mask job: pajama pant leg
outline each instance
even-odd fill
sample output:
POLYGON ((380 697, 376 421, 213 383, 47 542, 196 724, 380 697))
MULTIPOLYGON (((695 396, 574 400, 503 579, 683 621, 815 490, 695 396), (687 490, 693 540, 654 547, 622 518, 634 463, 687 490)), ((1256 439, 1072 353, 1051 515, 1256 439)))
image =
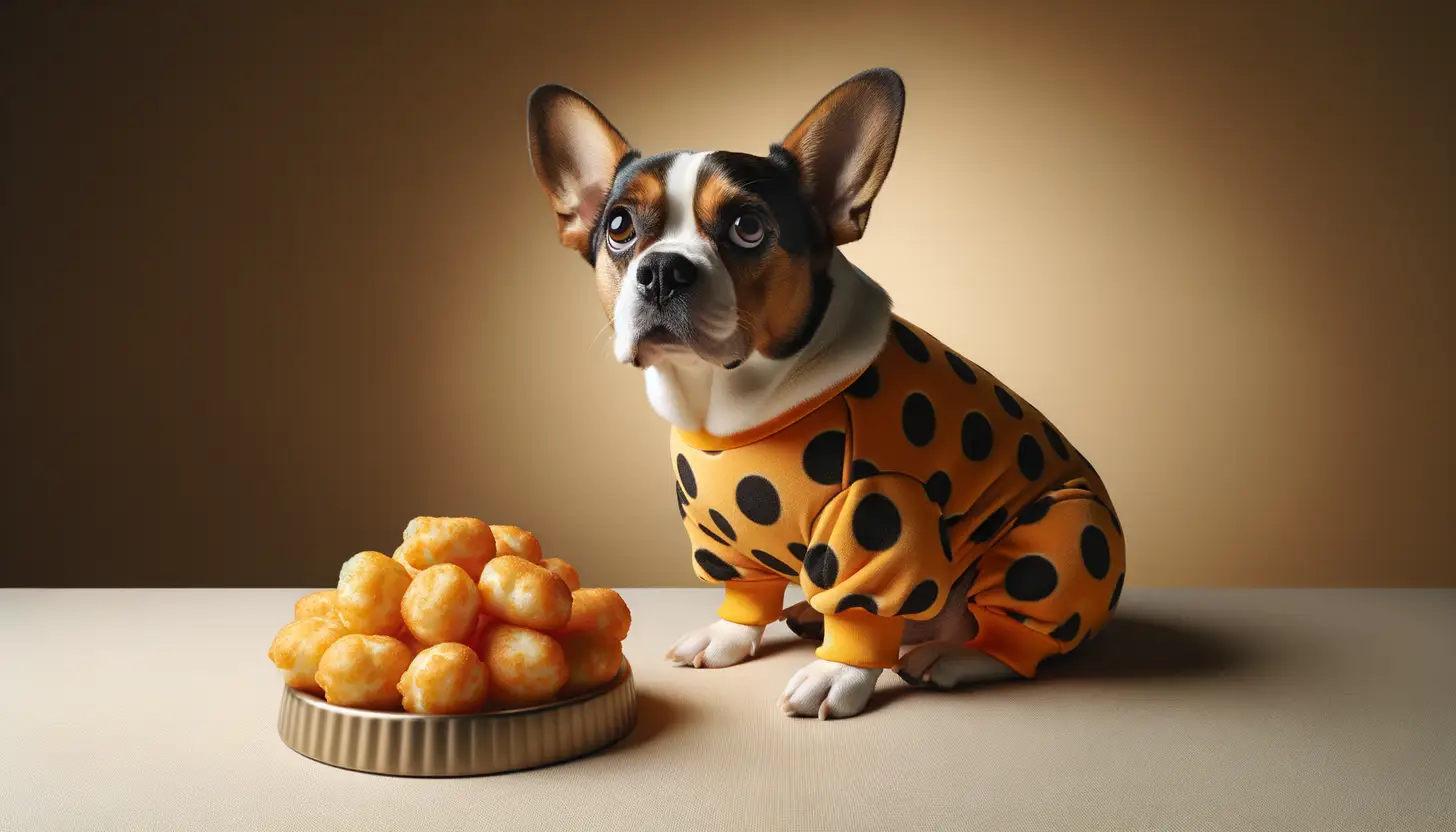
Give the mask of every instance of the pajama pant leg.
POLYGON ((778 619, 782 611, 783 596, 789 581, 794 577, 791 570, 779 561, 774 561, 772 567, 740 553, 705 526, 699 526, 687 520, 687 529, 693 549, 693 569, 701 581, 724 585, 725 599, 718 611, 720 619, 751 626, 765 626, 778 619))
POLYGON ((1000 660, 1025 677, 1034 677, 1038 664, 1048 656, 1069 652, 1104 626, 1119 601, 1125 574, 1124 540, 1107 506, 1086 490, 1065 487, 1037 500, 1020 513, 1016 525, 976 562, 977 573, 967 602, 978 626, 977 636, 968 644, 1000 660))

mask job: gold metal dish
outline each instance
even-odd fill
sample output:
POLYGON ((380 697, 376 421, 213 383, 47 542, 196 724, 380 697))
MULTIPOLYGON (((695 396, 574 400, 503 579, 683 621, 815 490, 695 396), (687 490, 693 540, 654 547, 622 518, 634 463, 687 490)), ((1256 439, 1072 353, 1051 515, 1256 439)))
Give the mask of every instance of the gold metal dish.
POLYGON ((624 659, 617 677, 602 688, 568 699, 526 708, 459 715, 419 715, 402 712, 370 711, 327 704, 322 697, 285 687, 277 723, 282 742, 302 755, 330 765, 358 771, 397 776, 448 777, 495 774, 557 764, 601 750, 630 733, 636 724, 637 700, 630 664, 624 659))

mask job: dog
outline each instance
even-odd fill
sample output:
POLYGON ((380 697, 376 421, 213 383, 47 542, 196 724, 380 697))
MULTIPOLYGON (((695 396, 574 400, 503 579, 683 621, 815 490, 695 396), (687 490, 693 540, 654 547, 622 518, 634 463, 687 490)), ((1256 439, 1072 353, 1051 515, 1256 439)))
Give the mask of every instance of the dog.
POLYGON ((778 704, 790 716, 850 717, 863 712, 884 669, 894 669, 908 684, 949 688, 995 679, 1033 678, 1042 660, 1071 651, 1101 630, 1117 607, 1126 575, 1122 527, 1106 488, 1092 465, 1043 415, 998 379, 893 311, 886 291, 845 257, 839 248, 861 238, 895 154, 905 108, 905 86, 899 74, 881 67, 856 74, 830 91, 764 156, 728 151, 674 151, 644 157, 586 97, 562 85, 542 85, 528 96, 528 134, 531 165, 556 217, 559 240, 585 258, 612 326, 615 359, 642 371, 651 408, 671 425, 670 460, 676 474, 676 498, 698 578, 725 588, 717 620, 680 638, 666 658, 693 667, 724 668, 755 656, 767 625, 782 619, 802 638, 819 642, 815 660, 791 677, 778 704), (800 583, 807 600, 783 609, 788 582, 800 583))

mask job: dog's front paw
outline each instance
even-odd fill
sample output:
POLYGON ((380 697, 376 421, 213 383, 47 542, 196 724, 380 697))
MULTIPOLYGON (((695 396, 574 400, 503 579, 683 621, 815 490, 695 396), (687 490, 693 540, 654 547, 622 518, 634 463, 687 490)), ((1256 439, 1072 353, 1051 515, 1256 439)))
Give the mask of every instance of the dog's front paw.
POLYGON ((867 704, 882 671, 878 668, 861 668, 826 660, 816 660, 798 671, 790 680, 779 701, 781 707, 788 716, 816 716, 821 719, 852 717, 862 712, 867 704))
POLYGON ((716 668, 734 665, 756 655, 765 627, 738 624, 724 620, 720 620, 691 632, 681 638, 666 654, 667 659, 681 665, 716 668))
POLYGON ((1005 664, 979 650, 955 642, 933 641, 918 646, 903 655, 896 670, 899 676, 908 684, 916 686, 931 686, 947 689, 963 685, 1020 678, 1018 674, 1005 664))

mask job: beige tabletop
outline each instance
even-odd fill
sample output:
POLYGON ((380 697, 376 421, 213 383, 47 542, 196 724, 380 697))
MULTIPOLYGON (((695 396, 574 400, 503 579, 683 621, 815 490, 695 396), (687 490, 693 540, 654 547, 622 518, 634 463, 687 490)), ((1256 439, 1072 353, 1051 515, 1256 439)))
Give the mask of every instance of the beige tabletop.
POLYGON ((626 647, 640 690, 640 723, 633 734, 609 750, 561 766, 490 777, 443 780, 391 778, 327 767, 290 751, 275 732, 281 684, 264 653, 302 590, 0 590, 0 829, 196 830, 607 829, 1429 830, 1456 828, 1456 590, 1129 590, 1117 620, 1086 653, 1047 670, 1043 679, 955 693, 916 692, 886 673, 869 713, 830 723, 785 718, 774 706, 782 686, 813 650, 775 624, 760 659, 719 671, 672 668, 660 656, 679 632, 713 618, 714 590, 624 589, 635 619, 626 647))

